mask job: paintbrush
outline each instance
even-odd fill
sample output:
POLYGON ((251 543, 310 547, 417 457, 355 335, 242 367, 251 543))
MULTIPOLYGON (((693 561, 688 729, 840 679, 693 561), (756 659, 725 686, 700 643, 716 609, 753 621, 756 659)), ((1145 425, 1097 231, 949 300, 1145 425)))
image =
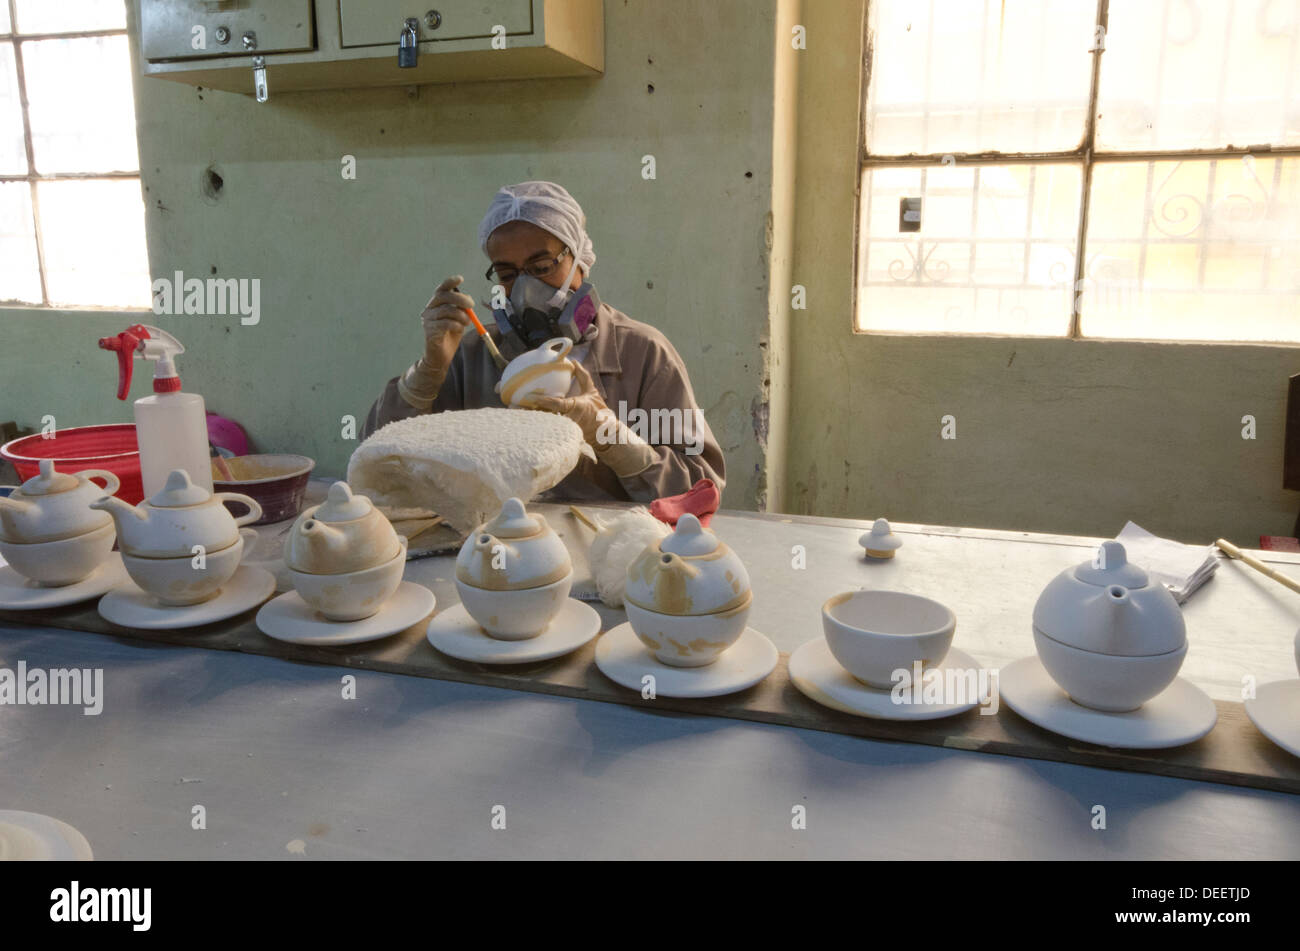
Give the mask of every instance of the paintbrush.
POLYGON ((495 364, 502 370, 507 366, 508 362, 502 355, 494 342, 472 308, 463 308, 464 312, 468 315, 478 333, 483 340, 495 364))

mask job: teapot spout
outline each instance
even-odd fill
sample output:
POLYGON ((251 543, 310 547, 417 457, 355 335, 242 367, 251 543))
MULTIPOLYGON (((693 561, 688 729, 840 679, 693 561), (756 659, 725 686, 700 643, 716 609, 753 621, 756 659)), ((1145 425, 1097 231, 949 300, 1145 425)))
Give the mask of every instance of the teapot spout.
POLYGON ((504 572, 511 561, 519 555, 517 547, 506 543, 487 532, 480 532, 474 542, 473 549, 483 560, 483 566, 486 572, 504 572))
POLYGON ((108 512, 120 529, 122 524, 122 520, 128 516, 132 516, 139 521, 146 522, 150 519, 148 513, 139 507, 130 504, 115 496, 104 496, 89 504, 89 508, 108 512))
POLYGON ((38 507, 32 502, 7 498, 0 498, 0 533, 12 538, 17 537, 21 532, 15 520, 18 516, 35 516, 38 507))
POLYGON ((308 519, 302 525, 300 530, 315 558, 319 560, 328 560, 342 555, 346 548, 346 534, 337 528, 318 519, 308 519))

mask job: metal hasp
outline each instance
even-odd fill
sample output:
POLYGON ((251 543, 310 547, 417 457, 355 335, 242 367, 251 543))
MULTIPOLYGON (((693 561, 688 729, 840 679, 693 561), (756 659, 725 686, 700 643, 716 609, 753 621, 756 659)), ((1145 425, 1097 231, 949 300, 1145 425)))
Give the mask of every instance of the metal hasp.
POLYGON ((417 18, 405 18, 403 29, 399 36, 398 59, 398 68, 416 68, 419 49, 418 45, 419 41, 418 34, 419 23, 417 18))
MULTIPOLYGON (((253 69, 256 102, 267 102, 268 96, 266 70, 264 55, 253 55, 252 65, 253 69)), ((242 42, 245 49, 251 51, 255 50, 257 45, 256 35, 254 31, 246 31, 242 37, 242 42)))

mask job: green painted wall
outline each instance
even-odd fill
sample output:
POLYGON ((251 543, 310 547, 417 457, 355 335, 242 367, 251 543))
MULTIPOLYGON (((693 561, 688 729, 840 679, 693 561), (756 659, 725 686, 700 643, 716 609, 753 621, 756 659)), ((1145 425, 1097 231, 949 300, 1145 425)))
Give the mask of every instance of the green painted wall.
MULTIPOLYGON (((261 322, 247 327, 230 317, 149 317, 176 334, 191 351, 180 363, 186 387, 204 394, 210 408, 243 422, 261 450, 302 452, 318 459, 318 471, 341 475, 354 445, 339 438, 342 415, 363 416, 387 379, 398 374, 421 352, 420 311, 444 274, 464 273, 476 298, 486 293, 485 259, 475 243, 478 223, 497 186, 527 179, 552 179, 565 184, 585 207, 598 260, 591 276, 605 301, 665 331, 685 358, 700 402, 727 454, 726 506, 753 508, 766 481, 766 459, 754 425, 762 388, 769 293, 767 227, 772 198, 774 2, 607 2, 606 6, 606 74, 600 78, 424 86, 412 97, 404 88, 277 94, 272 66, 269 102, 155 79, 137 79, 137 114, 152 274, 261 278, 261 322), (225 182, 218 199, 205 198, 200 183, 211 165, 225 182), (342 180, 340 160, 346 153, 357 157, 357 180, 342 180), (641 159, 650 153, 657 159, 657 181, 643 181, 641 159)), ((48 412, 63 426, 130 420, 130 406, 114 401, 115 363, 94 341, 147 315, 5 310, 1 416, 32 425, 48 412)), ((148 380, 138 381, 131 398, 148 394, 148 380)))
POLYGON ((803 5, 810 46, 800 69, 795 277, 809 288, 809 309, 795 317, 787 509, 793 512, 1033 531, 1110 535, 1131 518, 1155 533, 1197 542, 1224 536, 1255 546, 1259 534, 1291 534, 1300 494, 1280 489, 1286 378, 1300 370, 1300 347, 1156 344, 1063 340, 855 335, 850 330, 862 0, 821 0, 803 5), (940 416, 957 417, 957 440, 940 440, 940 416), (1258 439, 1242 440, 1242 419, 1248 413, 1257 418, 1258 439))

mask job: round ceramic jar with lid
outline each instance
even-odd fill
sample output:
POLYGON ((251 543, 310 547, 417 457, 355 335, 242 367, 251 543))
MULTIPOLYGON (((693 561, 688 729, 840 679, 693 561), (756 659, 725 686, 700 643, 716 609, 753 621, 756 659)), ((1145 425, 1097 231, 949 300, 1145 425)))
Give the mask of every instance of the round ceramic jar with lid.
POLYGON ((391 523, 369 498, 353 492, 347 482, 337 481, 331 485, 324 502, 306 509, 293 524, 285 542, 285 562, 289 569, 306 574, 334 575, 366 570, 390 562, 402 549, 403 542, 391 523))
POLYGON ((105 470, 84 470, 73 474, 56 472, 53 460, 43 458, 39 463, 39 472, 16 489, 6 498, 0 498, 0 541, 28 544, 56 541, 102 529, 112 522, 110 514, 92 508, 91 504, 102 497, 114 495, 121 486, 117 476, 105 470), (91 479, 103 479, 105 484, 102 488, 91 479))

